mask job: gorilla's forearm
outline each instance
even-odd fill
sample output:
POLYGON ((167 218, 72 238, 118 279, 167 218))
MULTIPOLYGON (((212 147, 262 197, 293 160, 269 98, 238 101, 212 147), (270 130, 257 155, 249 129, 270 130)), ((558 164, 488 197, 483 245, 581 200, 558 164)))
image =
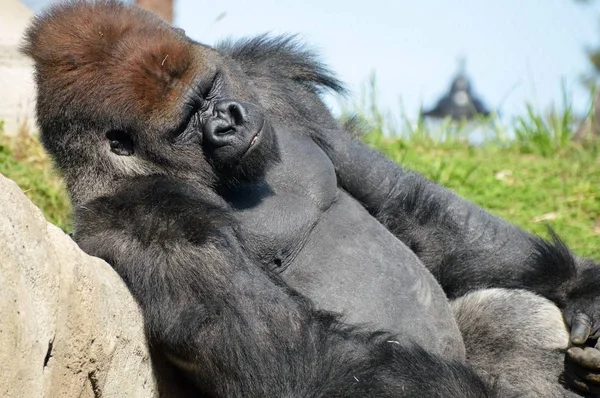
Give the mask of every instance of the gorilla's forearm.
POLYGON ((562 307, 582 268, 563 244, 557 239, 550 243, 490 214, 446 189, 416 173, 402 168, 378 152, 340 132, 332 132, 317 139, 333 161, 341 186, 357 199, 384 225, 415 252, 438 280, 450 298, 457 297, 473 289, 489 287, 524 288, 544 295, 562 307))
POLYGON ((468 366, 429 354, 419 347, 402 345, 390 334, 363 330, 340 323, 335 315, 315 310, 311 303, 247 257, 234 236, 223 208, 204 202, 212 194, 207 191, 192 195, 193 189, 161 179, 133 183, 120 193, 95 200, 76 209, 77 221, 76 240, 85 251, 108 261, 122 277, 142 308, 150 341, 165 351, 166 356, 203 390, 216 397, 321 396, 353 397, 358 396, 413 396, 421 391, 432 397, 441 390, 448 397, 462 397, 467 386, 479 396, 491 396, 488 386, 468 366), (429 384, 420 380, 437 380, 429 384), (440 377, 447 381, 440 385, 440 377))
POLYGON ((150 341, 160 346, 172 361, 203 389, 217 396, 268 396, 272 368, 267 363, 291 369, 278 369, 275 373, 291 378, 290 371, 295 365, 296 350, 315 355, 303 346, 311 335, 308 329, 310 312, 302 300, 293 298, 283 285, 277 285, 257 266, 249 261, 230 234, 225 211, 217 206, 204 205, 203 195, 189 197, 185 187, 160 180, 148 183, 134 184, 124 192, 96 200, 76 209, 77 227, 75 238, 82 249, 109 262, 122 277, 142 308, 150 341))

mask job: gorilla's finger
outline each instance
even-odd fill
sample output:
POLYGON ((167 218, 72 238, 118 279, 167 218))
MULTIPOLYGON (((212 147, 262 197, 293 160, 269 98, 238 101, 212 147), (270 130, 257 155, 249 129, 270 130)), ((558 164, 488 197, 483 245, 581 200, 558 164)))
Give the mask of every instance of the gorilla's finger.
POLYGON ((596 349, 592 347, 586 347, 583 349, 579 347, 572 347, 567 350, 567 354, 572 361, 583 367, 590 369, 600 370, 600 350, 596 349))
POLYGON ((571 326, 571 330, 570 339, 573 344, 579 345, 584 344, 587 340, 589 336, 591 329, 591 320, 586 314, 582 313, 578 313, 574 315, 571 326))
POLYGON ((596 396, 600 395, 600 387, 592 384, 587 383, 575 375, 571 374, 565 374, 565 380, 568 385, 574 389, 578 391, 592 396, 596 396))
POLYGON ((580 364, 576 362, 569 362, 566 368, 567 372, 571 377, 585 383, 589 386, 595 386, 600 389, 600 369, 592 369, 584 367, 580 364))
POLYGON ((576 374, 578 378, 585 382, 589 384, 598 386, 599 389, 600 387, 600 373, 597 373, 597 371, 591 371, 584 368, 579 367, 578 369, 574 369, 573 368, 572 373, 576 374))
POLYGON ((577 363, 567 360, 563 381, 573 389, 585 394, 585 396, 600 396, 600 384, 597 383, 594 376, 588 376, 592 373, 578 365, 577 363))

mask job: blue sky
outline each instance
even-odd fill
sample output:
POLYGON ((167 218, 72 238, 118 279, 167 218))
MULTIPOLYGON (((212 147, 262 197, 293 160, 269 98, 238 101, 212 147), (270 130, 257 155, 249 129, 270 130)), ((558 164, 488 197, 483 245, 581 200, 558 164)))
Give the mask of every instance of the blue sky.
MULTIPOLYGON (((363 1, 309 0, 291 2, 282 0, 223 0, 219 1, 189 0, 176 0, 176 25, 185 29, 189 36, 209 45, 225 38, 236 38, 270 31, 274 34, 298 33, 302 39, 319 52, 323 61, 330 66, 357 96, 372 71, 376 73, 382 106, 397 113, 401 98, 408 116, 415 117, 420 105, 429 106, 446 90, 451 78, 456 71, 459 57, 465 56, 467 70, 476 90, 492 109, 500 108, 503 114, 509 117, 523 112, 527 100, 543 111, 553 103, 562 103, 562 85, 564 81, 577 110, 584 112, 589 102, 588 94, 579 83, 580 75, 589 68, 584 49, 600 41, 600 2, 591 6, 580 5, 571 0, 506 0, 493 2, 478 0, 363 1)), ((44 1, 29 0, 23 2, 31 4, 44 1)), ((328 100, 334 107, 336 101, 328 100)))

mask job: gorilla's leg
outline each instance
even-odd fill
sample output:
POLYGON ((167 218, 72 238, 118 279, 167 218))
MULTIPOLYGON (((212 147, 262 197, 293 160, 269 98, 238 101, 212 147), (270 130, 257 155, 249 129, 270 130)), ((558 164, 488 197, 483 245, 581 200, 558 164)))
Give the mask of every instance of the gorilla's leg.
POLYGON ((529 291, 493 288, 475 291, 452 301, 451 305, 454 312, 466 346, 468 362, 481 372, 496 378, 499 385, 510 385, 515 391, 528 397, 579 397, 561 384, 562 370, 569 337, 561 312, 554 303, 529 291))

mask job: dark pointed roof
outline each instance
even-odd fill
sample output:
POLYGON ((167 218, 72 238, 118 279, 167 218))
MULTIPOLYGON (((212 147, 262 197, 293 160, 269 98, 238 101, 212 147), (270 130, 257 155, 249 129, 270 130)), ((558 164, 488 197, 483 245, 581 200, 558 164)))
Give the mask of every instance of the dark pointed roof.
POLYGON ((452 82, 449 92, 440 98, 437 103, 433 108, 423 112, 423 116, 435 118, 443 118, 450 117, 454 120, 472 119, 477 115, 481 115, 488 116, 490 112, 481 100, 477 97, 473 93, 470 81, 464 72, 464 61, 461 61, 459 71, 452 82))

